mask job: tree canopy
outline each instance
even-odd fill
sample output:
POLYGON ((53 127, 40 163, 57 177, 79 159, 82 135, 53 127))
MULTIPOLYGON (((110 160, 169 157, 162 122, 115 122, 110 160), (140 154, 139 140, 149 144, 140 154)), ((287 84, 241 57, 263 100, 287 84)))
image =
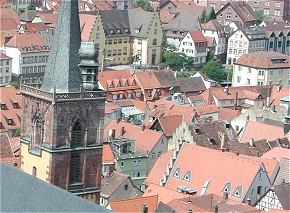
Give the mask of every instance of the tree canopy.
POLYGON ((143 10, 151 12, 155 10, 154 9, 148 1, 144 0, 136 0, 136 2, 134 6, 136 8, 141 7, 143 10))
POLYGON ((36 8, 36 6, 32 3, 30 3, 27 8, 29 10, 35 10, 36 8))
POLYGON ((184 68, 192 65, 194 61, 192 57, 189 57, 184 54, 184 53, 168 51, 164 51, 163 56, 163 61, 165 65, 170 67, 173 68, 179 68, 183 69, 184 68))
POLYGON ((188 78, 194 74, 196 73, 192 71, 179 71, 181 72, 177 72, 176 77, 179 78, 188 78))
POLYGON ((255 12, 258 17, 258 23, 259 25, 262 21, 263 23, 263 19, 264 20, 266 16, 265 17, 264 10, 262 9, 259 9, 255 10, 255 12))
POLYGON ((211 9, 208 15, 207 20, 208 21, 216 19, 216 16, 215 11, 213 7, 211 7, 211 9))
POLYGON ((205 8, 204 8, 201 15, 200 20, 201 23, 205 23, 207 20, 207 14, 205 8))
POLYGON ((203 66, 201 70, 204 73, 210 78, 218 82, 219 82, 226 79, 227 77, 227 72, 225 70, 218 61, 214 60, 212 60, 203 65, 203 66))

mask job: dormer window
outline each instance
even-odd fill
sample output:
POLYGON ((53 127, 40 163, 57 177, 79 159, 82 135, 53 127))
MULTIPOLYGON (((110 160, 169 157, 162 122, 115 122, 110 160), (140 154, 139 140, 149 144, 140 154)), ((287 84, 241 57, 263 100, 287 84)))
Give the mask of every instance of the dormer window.
POLYGON ((115 87, 114 86, 112 81, 111 84, 108 86, 111 88, 115 87))
POLYGON ((152 93, 151 89, 150 91, 149 89, 148 91, 147 94, 148 92, 148 97, 151 97, 152 93))
POLYGON ((179 168, 177 168, 175 172, 173 177, 180 179, 180 175, 181 169, 179 168))
POLYGON ((139 28, 135 28, 135 33, 140 33, 140 29, 139 28))
POLYGON ((136 84, 135 80, 132 81, 132 86, 135 86, 136 84))
POLYGON ((120 34, 121 32, 121 30, 119 29, 117 29, 117 33, 120 34))
POLYGON ((13 123, 13 119, 9 118, 11 119, 7 119, 7 121, 8 125, 12 125, 13 123))
POLYGON ((121 87, 122 85, 120 81, 119 81, 117 85, 117 87, 121 87))
POLYGON ((127 86, 128 86, 128 82, 127 79, 124 85, 127 86))
POLYGON ((185 181, 190 182, 191 180, 191 171, 187 171, 183 179, 185 181))
POLYGON ((125 32, 128 33, 129 31, 129 29, 127 28, 125 28, 125 32))
POLYGON ((110 34, 114 34, 114 30, 112 28, 110 31, 110 34))
POLYGON ((14 109, 18 109, 19 107, 18 103, 13 103, 13 105, 14 109))
POLYGON ((5 104, 1 104, 1 110, 5 110, 6 109, 6 105, 5 104))

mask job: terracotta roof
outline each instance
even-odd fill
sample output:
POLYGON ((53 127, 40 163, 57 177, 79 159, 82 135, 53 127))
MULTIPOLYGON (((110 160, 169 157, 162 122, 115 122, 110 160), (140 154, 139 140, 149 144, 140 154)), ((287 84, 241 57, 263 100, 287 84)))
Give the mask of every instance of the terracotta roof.
POLYGON ((145 179, 144 184, 148 186, 149 185, 151 184, 160 185, 160 181, 163 177, 164 172, 166 168, 165 168, 168 163, 169 165, 169 161, 172 156, 173 152, 174 151, 169 151, 159 156, 156 162, 151 170, 147 176, 146 181, 145 179))
POLYGON ((106 102, 105 105, 105 114, 108 114, 114 112, 114 111, 119 109, 120 111, 121 107, 116 105, 112 102, 106 102))
POLYGON ((200 30, 195 30, 197 31, 190 31, 189 33, 191 37, 194 42, 207 42, 207 40, 200 30))
POLYGON ((284 87, 277 85, 273 85, 272 87, 270 99, 270 104, 273 105, 279 106, 280 104, 280 99, 285 97, 288 96, 289 96, 290 87, 284 87))
POLYGON ((191 77, 189 78, 177 78, 177 80, 180 86, 180 90, 182 93, 191 92, 201 92, 205 90, 206 90, 206 88, 201 78, 202 77, 191 77))
POLYGON ((18 25, 20 25, 20 20, 16 12, 11 8, 0 8, 0 20, 7 20, 11 19, 15 21, 14 22, 18 25))
POLYGON ((44 52, 49 52, 50 50, 50 48, 43 40, 38 34, 32 33, 30 34, 18 34, 12 37, 6 44, 6 46, 12 47, 16 47, 21 53, 25 53, 44 52), (42 47, 44 46, 45 48, 42 47))
POLYGON ((172 116, 164 116, 159 118, 154 122, 150 128, 152 129, 156 129, 155 125, 158 123, 160 124, 163 131, 166 136, 168 137, 172 136, 178 126, 182 121, 182 115, 174 115, 172 116))
POLYGON ((161 9, 160 14, 161 23, 167 24, 175 18, 175 14, 171 13, 168 11, 162 11, 161 9))
POLYGON ((103 144, 103 152, 102 161, 103 165, 105 163, 114 163, 115 161, 115 159, 111 148, 109 144, 103 144))
POLYGON ((278 147, 274 147, 274 148, 268 151, 262 155, 262 158, 273 159, 275 158, 278 162, 279 160, 280 162, 281 158, 289 158, 290 160, 290 149, 278 147))
POLYGON ((5 104, 5 109, 1 109, 1 117, 0 121, 2 124, 0 131, 1 132, 5 132, 9 130, 16 129, 20 128, 20 121, 22 102, 22 97, 14 87, 10 86, 6 87, 0 87, 0 94, 1 94, 0 98, 0 102, 1 104, 5 104), (12 119, 13 120, 12 125, 8 125, 8 119, 12 119), (17 103, 13 104, 12 100, 17 103))
POLYGON ((213 206, 216 205, 218 206, 218 212, 231 212, 248 213, 252 212, 256 213, 261 212, 265 212, 263 211, 255 208, 251 206, 239 203, 228 199, 228 200, 224 201, 224 198, 221 196, 213 194, 207 194, 209 195, 205 195, 196 197, 177 199, 168 204, 171 208, 175 210, 174 212, 178 213, 182 213, 187 212, 189 208, 190 209, 194 212, 213 212, 213 206))
POLYGON ((141 212, 142 205, 146 205, 148 208, 148 212, 155 212, 156 208, 157 210, 158 201, 158 197, 156 194, 155 196, 151 196, 138 198, 122 200, 114 201, 110 202, 109 205, 111 209, 112 210, 116 212, 141 212))
POLYGON ((134 78, 131 74, 129 70, 121 70, 113 71, 115 70, 111 71, 107 71, 99 72, 98 77, 99 82, 100 82, 104 89, 108 89, 108 91, 112 91, 129 90, 133 90, 140 89, 140 87, 138 83, 136 82, 134 78), (120 82, 121 86, 117 86, 120 82), (109 87, 112 83, 113 87, 109 87), (125 84, 127 83, 128 85, 126 86, 125 84))
POLYGON ((12 59, 12 58, 4 54, 5 53, 0 52, 0 59, 12 59))
POLYGON ((79 15, 80 19, 81 33, 81 37, 82 41, 89 41, 90 35, 96 20, 96 16, 94 15, 88 14, 84 14, 80 13, 79 15))
POLYGON ((258 52, 253 52, 243 55, 233 64, 237 65, 241 65, 249 67, 258 68, 263 68, 267 69, 276 68, 290 68, 289 56, 282 54, 278 52, 270 51, 256 51, 258 52))
POLYGON ((249 121, 245 127, 244 131, 240 140, 241 143, 248 143, 252 137, 255 140, 263 140, 261 139, 273 140, 277 138, 281 138, 285 136, 284 135, 283 128, 281 127, 270 125, 264 123, 258 122, 249 121))
POLYGON ((202 25, 202 29, 205 30, 218 31, 222 31, 223 29, 222 25, 216 20, 211 20, 206 23, 202 25))
POLYGON ((104 138, 108 138, 109 136, 109 131, 113 129, 115 129, 115 136, 117 137, 121 136, 121 127, 124 127, 125 132, 123 136, 124 137, 130 139, 136 139, 140 133, 141 132, 141 128, 140 126, 136 126, 132 124, 127 122, 121 121, 118 124, 116 120, 112 120, 107 126, 104 130, 104 138))
MULTIPOLYGON (((222 191, 225 186, 230 180, 232 192, 239 186, 243 186, 242 199, 239 199, 229 195, 231 199, 241 202, 245 196, 252 183, 254 177, 255 177, 261 166, 264 162, 263 159, 242 155, 237 155, 232 153, 209 149, 187 143, 183 143, 173 168, 168 180, 166 183, 166 187, 176 191, 179 185, 196 189, 199 195, 207 179, 211 181, 207 189, 206 194, 212 194, 222 195, 222 191), (192 178, 194 181, 190 182, 182 181, 182 180, 188 170, 192 172, 192 178), (180 178, 174 178, 173 176, 177 168, 182 168, 180 172, 180 178), (195 162, 194 164, 190 164, 187 162, 195 162)), ((162 171, 166 172, 166 165, 162 171)), ((268 169, 273 170, 272 166, 268 169)), ((273 164, 277 162, 272 160, 273 164)), ((265 164, 266 171, 268 172, 267 168, 265 164)))
POLYGON ((39 13, 39 17, 42 22, 46 24, 50 24, 54 23, 54 25, 57 21, 57 19, 58 13, 49 12, 45 11, 47 12, 43 12, 39 13))
POLYGON ((230 121, 240 115, 242 113, 238 110, 236 110, 228 108, 221 108, 223 107, 219 108, 219 119, 222 120, 226 120, 230 121))
POLYGON ((141 131, 139 135, 136 139, 135 143, 135 147, 136 151, 146 153, 150 153, 162 136, 163 134, 162 132, 158 132, 153 130, 146 129, 143 131, 141 131))
POLYGON ((143 197, 153 196, 154 195, 158 195, 158 202, 162 202, 166 204, 170 203, 173 200, 183 198, 188 198, 188 195, 175 191, 159 185, 154 184, 150 184, 147 188, 143 195, 143 197))
POLYGON ((120 186, 125 180, 129 178, 129 176, 115 171, 114 170, 110 176, 105 176, 101 181, 101 189, 102 187, 101 196, 104 197, 109 198, 120 186))
POLYGON ((32 33, 38 31, 43 31, 47 29, 47 27, 44 23, 40 22, 38 23, 26 23, 26 27, 28 31, 28 33, 32 33))

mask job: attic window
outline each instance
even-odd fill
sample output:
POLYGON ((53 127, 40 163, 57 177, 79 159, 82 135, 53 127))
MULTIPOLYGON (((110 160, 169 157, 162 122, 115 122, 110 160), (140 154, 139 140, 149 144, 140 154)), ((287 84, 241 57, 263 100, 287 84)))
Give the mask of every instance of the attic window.
POLYGON ((114 86, 112 81, 111 84, 108 86, 111 88, 115 87, 114 86))
POLYGON ((119 29, 117 29, 117 33, 120 34, 121 32, 121 30, 119 29))
POLYGON ((1 121, 0 124, 0 129, 3 129, 3 125, 1 121))
POLYGON ((8 125, 12 125, 13 123, 13 119, 8 119, 7 123, 8 121, 8 125))
POLYGON ((152 90, 148 90, 147 92, 149 97, 151 97, 152 93, 152 90))
POLYGON ((238 186, 234 192, 232 196, 239 198, 242 198, 242 186, 238 186))
POLYGON ((120 80, 117 85, 117 87, 121 87, 122 86, 120 80))
POLYGON ((191 171, 187 171, 183 179, 185 181, 190 182, 191 180, 191 171))
POLYGON ((1 104, 1 110, 5 110, 6 109, 6 105, 5 104, 1 104))
POLYGON ((177 168, 175 172, 173 177, 180 179, 180 175, 181 169, 179 168, 177 168))
POLYGON ((128 33, 129 31, 129 29, 127 28, 125 28, 125 32, 128 33))
POLYGON ((135 28, 135 33, 140 33, 140 29, 139 28, 135 28))
POLYGON ((124 85, 127 86, 128 86, 128 82, 127 79, 124 85))
POLYGON ((114 30, 112 28, 110 31, 110 34, 113 34, 114 32, 114 30))
POLYGON ((286 59, 271 59, 271 62, 274 64, 278 64, 285 63, 286 59))
POLYGON ((132 86, 135 86, 136 84, 135 80, 132 81, 132 86))
POLYGON ((222 191, 223 193, 227 193, 230 194, 231 190, 231 183, 227 183, 223 189, 222 191))
POLYGON ((200 195, 204 195, 205 194, 210 182, 210 180, 206 180, 200 193, 200 195))

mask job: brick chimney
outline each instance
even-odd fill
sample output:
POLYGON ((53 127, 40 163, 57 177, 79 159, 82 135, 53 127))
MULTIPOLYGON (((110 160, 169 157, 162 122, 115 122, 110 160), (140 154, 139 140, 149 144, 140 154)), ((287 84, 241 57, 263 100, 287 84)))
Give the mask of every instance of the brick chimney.
POLYGON ((141 206, 141 213, 148 213, 148 206, 144 204, 141 206))
POLYGON ((125 127, 123 125, 120 130, 120 136, 123 136, 125 132, 125 127))
POLYGON ((223 199, 225 202, 228 198, 228 194, 229 193, 225 192, 223 194, 223 199))
POLYGON ((143 123, 141 126, 141 131, 142 133, 145 129, 145 125, 143 123))
POLYGON ((248 197, 246 201, 247 205, 251 206, 251 199, 248 197))

